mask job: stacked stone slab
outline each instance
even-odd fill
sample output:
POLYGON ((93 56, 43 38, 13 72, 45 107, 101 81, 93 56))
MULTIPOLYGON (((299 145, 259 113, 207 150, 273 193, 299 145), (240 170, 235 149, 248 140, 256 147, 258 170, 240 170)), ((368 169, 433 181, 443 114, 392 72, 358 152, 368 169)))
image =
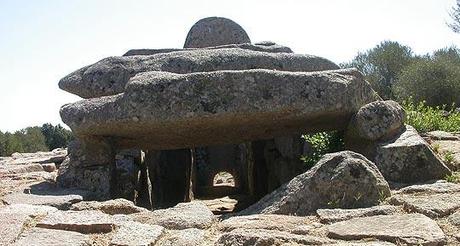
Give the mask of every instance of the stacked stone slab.
POLYGON ((138 49, 128 51, 124 56, 110 57, 80 69, 61 79, 58 87, 85 99, 74 103, 64 105, 60 112, 63 120, 72 130, 78 139, 70 148, 70 155, 62 165, 58 179, 60 185, 78 187, 96 192, 101 199, 120 195, 120 182, 114 155, 125 149, 144 150, 145 162, 139 155, 130 159, 139 160, 134 169, 140 173, 141 181, 132 182, 137 190, 152 191, 148 196, 141 192, 137 196, 148 207, 162 207, 193 199, 197 183, 208 185, 216 171, 230 171, 242 191, 261 197, 306 170, 299 157, 307 150, 299 136, 305 133, 334 130, 347 131, 351 148, 376 161, 384 170, 385 160, 379 161, 379 154, 386 156, 387 142, 402 134, 403 117, 399 105, 391 103, 388 116, 376 120, 385 128, 375 128, 366 121, 368 115, 374 116, 375 107, 379 113, 380 104, 368 104, 380 99, 356 69, 341 69, 331 61, 317 56, 294 54, 290 48, 270 42, 251 44, 249 37, 241 26, 225 18, 212 17, 201 20, 191 28, 183 49, 138 49), (375 146, 369 151, 358 144, 363 139, 375 146), (202 167, 210 169, 205 174, 202 167))

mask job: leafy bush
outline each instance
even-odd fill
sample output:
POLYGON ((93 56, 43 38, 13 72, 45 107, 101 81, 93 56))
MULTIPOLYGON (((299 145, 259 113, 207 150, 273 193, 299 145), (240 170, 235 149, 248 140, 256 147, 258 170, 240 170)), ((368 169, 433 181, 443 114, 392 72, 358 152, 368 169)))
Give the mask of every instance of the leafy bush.
POLYGON ((439 130, 451 132, 460 131, 460 112, 454 109, 455 107, 453 104, 448 111, 445 105, 441 107, 439 106, 433 107, 427 106, 425 102, 415 103, 410 99, 407 100, 403 101, 402 105, 406 111, 406 124, 410 125, 417 129, 417 131, 422 132, 426 132, 430 131, 439 130))
POLYGON ((307 134, 302 136, 309 145, 310 148, 309 153, 301 158, 303 162, 304 161, 308 168, 310 168, 316 164, 323 156, 324 154, 334 152, 340 151, 344 149, 343 132, 334 131, 332 132, 323 132, 312 134, 307 134))
POLYGON ((420 102, 424 101, 428 106, 435 106, 450 105, 453 103, 460 104, 460 53, 458 49, 454 48, 450 48, 435 52, 433 56, 422 59, 407 66, 401 73, 395 87, 395 93, 400 100, 406 100, 410 98, 416 102, 420 102))

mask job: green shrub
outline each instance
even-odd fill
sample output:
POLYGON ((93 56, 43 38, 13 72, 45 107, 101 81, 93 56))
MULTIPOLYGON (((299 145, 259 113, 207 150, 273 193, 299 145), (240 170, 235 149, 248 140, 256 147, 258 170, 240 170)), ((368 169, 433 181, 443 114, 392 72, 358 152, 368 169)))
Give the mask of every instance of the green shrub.
POLYGON ((323 132, 312 134, 307 134, 302 136, 305 140, 310 146, 310 150, 309 153, 301 158, 303 162, 304 161, 308 168, 310 168, 316 164, 323 156, 324 154, 344 150, 343 132, 333 131, 331 132, 323 132))
POLYGON ((430 131, 439 130, 451 132, 455 132, 460 131, 460 113, 455 110, 455 105, 452 105, 449 110, 445 105, 441 107, 439 106, 433 107, 427 106, 425 102, 423 101, 419 103, 413 103, 411 99, 407 99, 409 100, 403 101, 402 105, 406 111, 406 119, 405 123, 414 127, 420 132, 426 132, 430 131))
POLYGON ((434 52, 433 56, 427 56, 409 65, 402 70, 394 87, 395 93, 399 100, 406 100, 410 98, 416 102, 420 102, 424 101, 428 106, 435 106, 450 105, 453 103, 460 105, 460 51, 455 48, 449 48, 434 52))

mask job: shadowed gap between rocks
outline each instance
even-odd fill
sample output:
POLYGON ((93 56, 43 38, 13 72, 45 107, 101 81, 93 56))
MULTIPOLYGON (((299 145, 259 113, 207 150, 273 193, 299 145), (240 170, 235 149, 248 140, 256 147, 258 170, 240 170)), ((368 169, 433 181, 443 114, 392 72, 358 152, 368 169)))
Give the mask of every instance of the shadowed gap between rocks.
POLYGON ((151 209, 171 207, 178 203, 194 200, 210 201, 214 213, 224 213, 238 211, 247 207, 302 172, 306 171, 306 165, 301 161, 301 157, 305 151, 305 142, 299 135, 235 144, 199 147, 189 149, 167 150, 123 150, 117 152, 111 182, 111 198, 124 198, 134 201, 136 205, 151 209), (214 179, 224 172, 231 177, 232 185, 225 184, 219 185, 214 185, 214 179), (213 205, 214 200, 222 201, 222 197, 228 201, 213 205))

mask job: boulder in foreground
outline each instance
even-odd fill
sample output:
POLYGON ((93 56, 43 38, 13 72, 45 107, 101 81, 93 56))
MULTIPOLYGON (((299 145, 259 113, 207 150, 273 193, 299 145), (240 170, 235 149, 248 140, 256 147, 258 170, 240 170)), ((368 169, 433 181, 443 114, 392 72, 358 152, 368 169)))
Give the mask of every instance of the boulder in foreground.
POLYGON ((360 154, 349 151, 336 152, 338 153, 327 154, 311 169, 305 173, 296 177, 242 212, 243 214, 266 213, 296 215, 301 216, 311 214, 320 208, 331 207, 350 208, 369 207, 378 204, 381 200, 390 195, 390 190, 388 184, 374 164, 366 158, 360 154))

